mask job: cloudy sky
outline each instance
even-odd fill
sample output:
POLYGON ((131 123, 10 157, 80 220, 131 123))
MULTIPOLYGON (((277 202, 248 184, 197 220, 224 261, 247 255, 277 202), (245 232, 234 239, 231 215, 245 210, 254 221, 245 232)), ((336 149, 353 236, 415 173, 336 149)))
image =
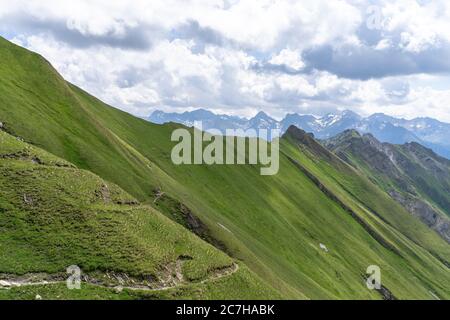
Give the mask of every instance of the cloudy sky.
POLYGON ((429 116, 450 122, 450 0, 400 0, 396 1, 344 0, 271 0, 154 0, 148 1, 80 0, 74 1, 38 0, 0 0, 0 35, 47 58, 65 78, 112 105, 139 116, 147 116, 156 109, 179 112, 199 108, 236 115, 251 116, 262 110, 278 118, 290 112, 320 114, 347 109, 366 115, 378 112, 405 117, 429 116))

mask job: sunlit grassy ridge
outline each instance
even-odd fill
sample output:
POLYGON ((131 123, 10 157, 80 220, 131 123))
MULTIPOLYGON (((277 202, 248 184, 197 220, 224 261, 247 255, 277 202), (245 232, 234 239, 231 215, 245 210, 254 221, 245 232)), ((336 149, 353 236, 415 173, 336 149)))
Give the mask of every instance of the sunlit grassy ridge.
MULTIPOLYGON (((386 248, 390 248, 393 254, 385 256, 375 264, 382 266, 391 272, 385 274, 385 284, 393 277, 397 277, 396 272, 392 268, 392 263, 398 263, 409 266, 401 271, 406 281, 405 286, 428 283, 432 283, 441 288, 444 295, 449 284, 448 263, 450 256, 449 245, 417 219, 413 217, 403 208, 358 172, 327 151, 316 142, 313 148, 305 148, 304 144, 298 142, 292 135, 288 134, 283 142, 283 149, 286 154, 296 160, 306 171, 315 176, 318 181, 337 198, 344 203, 347 208, 357 215, 371 232, 374 239, 386 248), (325 156, 319 157, 317 152, 321 153, 325 156), (440 276, 443 281, 437 280, 440 276)), ((425 295, 432 288, 425 285, 422 290, 425 295)), ((404 288, 405 291, 418 290, 404 288)))
MULTIPOLYGON (((67 83, 39 56, 0 40, 0 53, 3 59, 0 65, 0 121, 4 122, 7 130, 84 169, 90 170, 104 179, 113 182, 141 201, 156 208, 161 204, 154 203, 156 189, 183 204, 207 226, 209 234, 225 245, 233 256, 240 259, 286 298, 365 299, 379 299, 383 297, 378 292, 368 290, 363 280, 368 265, 378 264, 382 267, 385 286, 398 298, 432 299, 434 294, 442 298, 449 298, 450 284, 448 268, 429 252, 449 261, 450 248, 430 230, 423 227, 382 192, 325 150, 314 153, 311 145, 288 138, 283 139, 279 175, 262 178, 258 166, 174 166, 169 156, 174 145, 170 140, 171 131, 181 126, 173 124, 162 126, 154 125, 108 106, 76 87, 67 83), (298 162, 333 193, 334 197, 324 191, 311 176, 299 169, 298 162), (350 208, 358 215, 359 220, 350 214, 346 208, 350 208), (319 248, 323 243, 329 251, 319 248)), ((171 216, 170 207, 161 210, 171 216)))
MULTIPOLYGON (((73 265, 79 266, 85 274, 94 274, 115 272, 140 279, 149 279, 158 286, 175 271, 171 269, 180 258, 184 259, 180 272, 186 281, 170 291, 174 296, 180 294, 185 297, 190 292, 200 298, 261 298, 267 296, 278 297, 273 291, 265 287, 254 275, 244 270, 221 281, 223 287, 228 288, 225 292, 211 291, 207 284, 195 284, 201 281, 207 281, 215 271, 231 266, 233 260, 150 207, 140 205, 128 194, 115 185, 104 181, 90 172, 78 169, 65 161, 24 143, 0 130, 0 253, 0 274, 2 279, 19 275, 44 273, 50 276, 64 273, 67 267, 73 265)), ((0 298, 17 298, 37 290, 25 287, 0 292, 0 298)), ((58 292, 68 298, 89 297, 91 286, 86 286, 86 291, 66 292, 59 286, 58 292)), ((92 294, 103 293, 98 298, 105 298, 114 290, 98 288, 92 294)), ((129 298, 152 296, 148 293, 132 293, 129 298)), ((42 286, 36 291, 45 292, 50 290, 42 286)), ((164 298, 163 294, 152 293, 154 297, 164 298)), ((47 298, 57 298, 57 294, 49 294, 47 298)))
POLYGON ((345 132, 325 142, 332 151, 369 177, 386 192, 395 191, 402 194, 408 194, 430 203, 444 215, 450 216, 450 161, 437 155, 433 151, 415 143, 400 145, 382 144, 370 135, 363 135, 353 132, 345 132), (385 148, 387 155, 376 148, 385 148), (362 154, 360 150, 367 150, 366 154, 362 154))

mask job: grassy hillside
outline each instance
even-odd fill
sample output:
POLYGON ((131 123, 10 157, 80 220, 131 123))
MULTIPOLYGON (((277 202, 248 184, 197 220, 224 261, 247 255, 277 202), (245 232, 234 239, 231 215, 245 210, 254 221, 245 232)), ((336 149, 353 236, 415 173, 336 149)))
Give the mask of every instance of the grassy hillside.
POLYGON ((191 215, 202 221, 201 235, 243 262, 287 298, 338 299, 381 299, 384 295, 367 289, 364 282, 365 272, 369 265, 378 264, 383 269, 383 284, 396 298, 417 299, 450 298, 450 279, 448 269, 442 261, 450 261, 450 247, 431 230, 421 224, 371 183, 324 149, 316 153, 314 141, 283 138, 279 175, 262 177, 257 166, 174 166, 169 158, 173 144, 170 140, 171 131, 180 126, 172 124, 162 126, 154 125, 108 106, 76 87, 67 83, 40 57, 0 39, 0 119, 4 123, 6 130, 117 185, 139 200, 193 229, 191 215), (327 246, 328 252, 321 248, 321 244, 327 246))
POLYGON ((90 172, 78 169, 72 164, 24 143, 0 130, 0 252, 0 279, 19 283, 24 280, 24 286, 7 291, 0 290, 0 297, 16 298, 31 291, 48 293, 45 298, 56 298, 57 294, 42 285, 39 289, 27 287, 27 283, 32 284, 44 280, 49 282, 66 279, 65 269, 74 264, 81 268, 88 283, 103 285, 89 286, 79 292, 70 292, 58 286, 58 294, 69 297, 73 296, 88 297, 92 294, 104 299, 113 292, 112 287, 120 285, 127 287, 140 286, 156 289, 174 288, 163 293, 149 290, 142 291, 126 290, 122 295, 134 298, 152 296, 168 297, 173 296, 208 298, 248 298, 279 297, 272 290, 265 287, 259 279, 247 271, 244 265, 236 271, 233 260, 150 207, 141 205, 128 194, 115 185, 104 181, 90 172), (218 281, 225 291, 221 292, 211 285, 218 281), (230 272, 224 278, 218 275, 230 272), (127 280, 121 284, 119 277, 127 280))
POLYGON ((394 145, 380 142, 370 135, 362 136, 354 131, 348 131, 324 142, 327 147, 342 159, 367 176, 376 184, 411 213, 442 236, 450 244, 450 221, 449 217, 450 209, 450 161, 439 156, 430 150, 416 143, 411 143, 403 145, 394 145))
POLYGON ((346 164, 325 149, 316 141, 312 139, 307 135, 301 134, 308 141, 299 141, 291 129, 285 137, 283 150, 290 158, 295 160, 302 170, 315 178, 318 185, 345 207, 347 212, 356 217, 364 227, 378 242, 404 260, 409 267, 418 268, 414 271, 419 273, 412 277, 421 281, 435 281, 435 274, 427 267, 423 267, 425 261, 441 272, 442 277, 448 281, 448 270, 450 254, 449 245, 420 221, 410 215, 401 205, 397 203, 362 174, 346 164))
POLYGON ((325 142, 327 147, 349 163, 358 167, 373 178, 382 187, 387 190, 394 189, 400 192, 407 192, 428 200, 450 217, 450 161, 437 155, 433 151, 415 143, 410 143, 402 145, 394 145, 387 143, 381 143, 370 135, 362 136, 351 130, 325 142))

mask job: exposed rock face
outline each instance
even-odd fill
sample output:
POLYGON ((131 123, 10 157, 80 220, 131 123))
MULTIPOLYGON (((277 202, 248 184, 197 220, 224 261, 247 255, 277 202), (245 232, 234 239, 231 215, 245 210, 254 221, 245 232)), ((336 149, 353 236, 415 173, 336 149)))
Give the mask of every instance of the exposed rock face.
POLYGON ((231 254, 224 243, 214 237, 206 224, 192 212, 192 210, 182 203, 169 196, 159 188, 153 191, 155 199, 153 203, 158 209, 161 212, 173 220, 194 233, 202 239, 219 249, 223 251, 231 254))
POLYGON ((368 163, 371 167, 380 172, 382 172, 401 182, 399 170, 398 171, 396 160, 393 154, 392 146, 387 144, 382 144, 371 135, 361 135, 355 130, 348 130, 332 139, 324 141, 324 145, 346 162, 350 162, 354 167, 357 164, 352 163, 348 155, 357 154, 363 161, 368 163))
POLYGON ((424 223, 431 228, 441 235, 446 241, 450 243, 450 221, 444 218, 435 210, 431 206, 425 202, 419 199, 409 195, 403 195, 398 192, 392 189, 389 193, 391 197, 401 204, 412 214, 420 219, 424 223))
POLYGON ((378 290, 377 290, 381 295, 383 298, 383 300, 398 300, 390 291, 390 290, 383 286, 378 290))
POLYGON ((424 147, 417 143, 410 143, 403 145, 394 145, 380 142, 370 134, 360 135, 356 130, 349 130, 322 143, 343 160, 355 167, 362 169, 364 167, 370 169, 372 181, 379 184, 392 198, 398 202, 413 215, 435 231, 450 244, 450 161, 437 155, 431 150, 424 147))

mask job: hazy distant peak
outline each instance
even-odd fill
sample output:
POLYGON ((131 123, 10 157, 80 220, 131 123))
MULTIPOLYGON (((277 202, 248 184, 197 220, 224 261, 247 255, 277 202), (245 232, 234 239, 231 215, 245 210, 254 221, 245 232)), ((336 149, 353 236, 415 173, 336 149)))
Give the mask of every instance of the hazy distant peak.
POLYGON ((291 125, 310 133, 319 139, 328 139, 336 136, 347 130, 354 130, 362 134, 370 134, 379 141, 395 144, 402 144, 410 142, 416 142, 432 150, 442 156, 450 158, 450 124, 440 122, 436 119, 424 118, 418 118, 410 120, 400 119, 381 113, 377 113, 365 118, 350 110, 332 113, 320 117, 312 115, 303 115, 295 113, 288 113, 283 120, 278 121, 263 111, 258 112, 254 117, 249 119, 220 114, 215 114, 207 110, 201 109, 181 114, 173 113, 165 113, 161 111, 155 111, 149 119, 150 121, 161 124, 168 122, 174 122, 183 124, 191 127, 195 121, 203 121, 203 130, 218 129, 223 131, 227 129, 280 129, 282 134, 288 131, 291 125))

